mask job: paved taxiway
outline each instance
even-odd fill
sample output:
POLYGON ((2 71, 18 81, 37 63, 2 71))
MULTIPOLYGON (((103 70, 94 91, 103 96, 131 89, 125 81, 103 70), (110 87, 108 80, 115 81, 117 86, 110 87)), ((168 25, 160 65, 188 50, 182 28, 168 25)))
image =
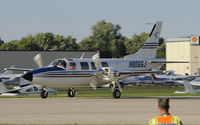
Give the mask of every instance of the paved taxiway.
MULTIPOLYGON (((25 123, 38 124, 54 124, 75 123, 79 123, 83 124, 88 123, 100 124, 102 123, 115 124, 134 123, 145 124, 153 117, 157 114, 157 98, 125 98, 119 99, 87 98, 69 98, 50 98, 46 99, 34 98, 0 98, 0 123, 14 123, 18 124, 20 123, 27 124, 25 123)), ((171 108, 171 112, 181 117, 183 123, 200 124, 200 97, 188 98, 181 97, 179 98, 174 98, 170 100, 171 108)))

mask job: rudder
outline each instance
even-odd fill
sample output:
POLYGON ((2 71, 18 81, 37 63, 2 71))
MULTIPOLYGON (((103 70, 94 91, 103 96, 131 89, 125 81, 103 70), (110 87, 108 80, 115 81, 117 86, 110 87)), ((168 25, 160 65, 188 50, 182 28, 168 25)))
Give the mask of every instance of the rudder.
POLYGON ((155 23, 149 36, 149 37, 143 46, 139 51, 134 54, 129 55, 125 56, 125 59, 132 59, 141 60, 148 59, 152 59, 156 58, 157 51, 158 45, 159 40, 162 26, 162 22, 161 21, 157 21, 159 22, 156 22, 156 25, 155 23))

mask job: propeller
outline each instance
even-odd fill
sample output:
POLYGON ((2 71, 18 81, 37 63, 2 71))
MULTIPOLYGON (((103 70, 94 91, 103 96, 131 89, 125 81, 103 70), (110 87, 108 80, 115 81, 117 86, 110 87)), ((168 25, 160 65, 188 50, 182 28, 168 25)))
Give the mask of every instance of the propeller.
POLYGON ((37 54, 33 59, 40 69, 40 67, 43 67, 43 63, 41 54, 37 54))
POLYGON ((98 70, 100 68, 99 57, 100 59, 99 52, 93 56, 92 57, 93 61, 94 59, 95 66, 98 70))
POLYGON ((122 91, 121 86, 118 82, 117 78, 114 77, 114 73, 113 69, 109 67, 101 68, 100 69, 100 64, 99 60, 100 56, 99 57, 99 52, 92 57, 92 58, 94 61, 96 69, 97 67, 97 71, 94 75, 93 73, 92 82, 91 80, 90 85, 95 91, 96 89, 96 85, 97 87, 98 83, 107 83, 111 82, 113 85, 113 90, 115 87, 116 84, 118 86, 120 91, 122 91))

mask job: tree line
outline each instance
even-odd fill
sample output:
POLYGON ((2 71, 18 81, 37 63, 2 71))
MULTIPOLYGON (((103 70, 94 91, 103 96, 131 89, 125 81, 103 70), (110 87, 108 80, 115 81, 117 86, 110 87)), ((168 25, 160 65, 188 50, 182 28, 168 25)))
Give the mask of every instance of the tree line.
MULTIPOLYGON (((91 35, 85 38, 79 42, 77 42, 75 38, 69 35, 65 37, 66 36, 60 35, 55 35, 52 33, 48 32, 42 33, 38 33, 35 35, 28 35, 24 37, 19 40, 12 40, 8 42, 4 42, 1 38, 0 41, 0 50, 34 50, 32 51, 39 50, 99 50, 101 58, 115 58, 124 57, 125 55, 132 54, 138 51, 147 39, 149 35, 149 33, 147 33, 143 32, 139 34, 134 34, 131 39, 126 37, 119 31, 121 30, 121 26, 117 24, 117 25, 110 23, 112 22, 107 22, 104 20, 101 21, 98 21, 97 24, 96 24, 91 27, 92 33, 91 35)), ((158 50, 157 57, 161 58, 165 58, 165 46, 164 39, 160 38, 159 42, 159 46, 158 50)))

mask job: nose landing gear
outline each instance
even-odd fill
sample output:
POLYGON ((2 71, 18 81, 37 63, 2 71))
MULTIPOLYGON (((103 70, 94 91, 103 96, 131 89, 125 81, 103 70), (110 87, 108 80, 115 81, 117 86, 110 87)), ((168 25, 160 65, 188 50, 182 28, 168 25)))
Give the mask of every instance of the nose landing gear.
POLYGON ((67 92, 69 98, 70 97, 74 97, 76 92, 75 93, 75 89, 71 88, 69 88, 67 92))

